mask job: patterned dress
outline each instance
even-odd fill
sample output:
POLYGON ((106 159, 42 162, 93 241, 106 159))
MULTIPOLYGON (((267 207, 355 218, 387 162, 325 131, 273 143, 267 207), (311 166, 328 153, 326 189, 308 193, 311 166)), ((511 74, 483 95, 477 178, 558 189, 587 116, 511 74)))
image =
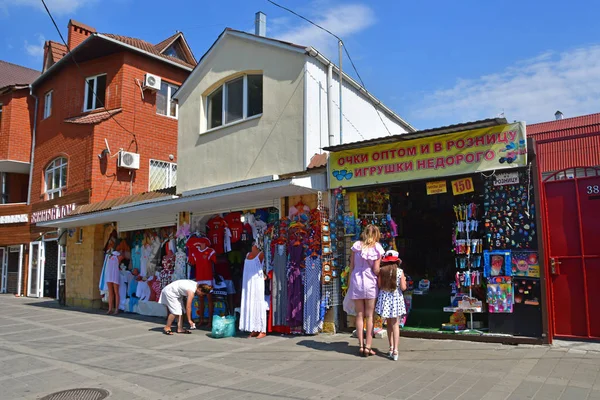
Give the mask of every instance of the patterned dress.
POLYGON ((404 300, 402 292, 400 289, 400 284, 402 272, 402 269, 398 268, 397 275, 397 289, 392 292, 381 290, 380 289, 375 310, 377 314, 384 318, 396 318, 401 317, 407 314, 404 300))
POLYGON ((309 257, 305 260, 306 264, 304 271, 304 310, 303 329, 306 334, 315 334, 319 333, 320 323, 321 282, 321 259, 317 257, 309 257))

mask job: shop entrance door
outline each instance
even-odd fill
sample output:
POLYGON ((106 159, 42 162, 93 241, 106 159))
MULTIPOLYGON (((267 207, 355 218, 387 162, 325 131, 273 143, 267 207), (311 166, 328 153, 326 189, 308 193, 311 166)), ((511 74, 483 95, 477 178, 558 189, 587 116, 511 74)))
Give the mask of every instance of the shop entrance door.
POLYGON ((547 225, 547 248, 554 335, 560 337, 600 339, 600 318, 592 318, 600 307, 600 291, 596 288, 600 278, 600 196, 600 168, 574 168, 557 172, 545 179, 543 184, 545 197, 545 221, 547 225))
POLYGON ((6 293, 7 291, 7 278, 8 270, 7 272, 6 253, 6 248, 0 248, 0 253, 1 271, 1 280, 0 293, 6 293))
POLYGON ((6 289, 5 293, 16 294, 20 294, 22 290, 21 285, 21 277, 23 272, 21 268, 23 256, 23 245, 18 245, 16 246, 9 246, 6 253, 6 268, 7 272, 6 285, 6 289))
POLYGON ((29 268, 28 281, 28 297, 43 297, 44 259, 44 242, 40 241, 32 242, 30 246, 29 268))
POLYGON ((57 298, 58 292, 59 267, 60 263, 59 245, 57 240, 44 241, 43 266, 44 266, 42 275, 43 277, 43 296, 46 297, 57 298))

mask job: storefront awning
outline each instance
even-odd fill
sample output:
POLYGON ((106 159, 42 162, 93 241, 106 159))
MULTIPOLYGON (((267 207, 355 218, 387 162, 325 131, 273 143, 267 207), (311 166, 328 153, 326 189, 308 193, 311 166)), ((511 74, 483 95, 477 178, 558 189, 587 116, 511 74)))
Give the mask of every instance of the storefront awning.
POLYGON ((258 183, 246 184, 242 182, 237 186, 205 193, 174 198, 161 201, 154 200, 143 204, 126 204, 114 207, 109 210, 74 216, 36 224, 41 227, 72 228, 91 225, 115 222, 123 222, 130 225, 132 221, 142 222, 146 220, 155 220, 162 215, 167 219, 175 221, 178 212, 189 212, 201 214, 211 214, 255 208, 259 205, 267 205, 278 206, 280 198, 288 196, 303 195, 327 190, 325 173, 320 173, 287 179, 278 179, 274 176, 272 181, 258 183))

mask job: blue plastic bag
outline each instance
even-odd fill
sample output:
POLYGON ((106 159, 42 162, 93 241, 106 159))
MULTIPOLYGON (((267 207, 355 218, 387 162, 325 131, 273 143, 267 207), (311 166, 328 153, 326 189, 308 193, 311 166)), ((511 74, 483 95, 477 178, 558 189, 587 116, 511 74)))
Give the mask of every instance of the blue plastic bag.
POLYGON ((226 316, 222 317, 218 315, 213 315, 212 330, 211 334, 213 338, 222 338, 231 337, 235 336, 235 326, 236 318, 233 316, 226 316))

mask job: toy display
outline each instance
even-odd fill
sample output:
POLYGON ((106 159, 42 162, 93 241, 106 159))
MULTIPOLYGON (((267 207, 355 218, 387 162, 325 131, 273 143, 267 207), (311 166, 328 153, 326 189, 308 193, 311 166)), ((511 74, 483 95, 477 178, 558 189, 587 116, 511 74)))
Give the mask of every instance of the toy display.
POLYGON ((537 279, 514 278, 514 304, 521 304, 533 306, 539 306, 540 304, 541 290, 539 280, 537 279))
POLYGON ((529 249, 535 247, 537 236, 535 220, 535 206, 530 194, 532 189, 528 170, 519 172, 519 184, 495 185, 494 180, 489 179, 485 182, 484 197, 486 237, 486 246, 489 250, 500 249, 529 249))
POLYGON ((512 261, 511 256, 511 251, 489 251, 485 250, 483 255, 484 259, 484 277, 507 276, 512 276, 512 269, 511 265, 512 261))
POLYGON ((488 279, 487 292, 488 313, 513 313, 513 294, 512 277, 493 277, 488 279))
POLYGON ((511 261, 512 261, 511 265, 512 275, 515 276, 538 278, 540 277, 540 269, 538 255, 538 251, 513 251, 511 261))

